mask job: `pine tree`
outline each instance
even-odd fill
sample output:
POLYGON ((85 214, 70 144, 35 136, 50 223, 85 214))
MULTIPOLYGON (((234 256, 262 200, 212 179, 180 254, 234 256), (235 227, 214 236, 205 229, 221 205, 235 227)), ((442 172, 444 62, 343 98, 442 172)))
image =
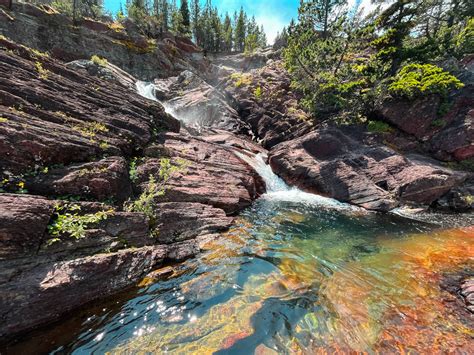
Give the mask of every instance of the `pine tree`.
POLYGON ((246 16, 244 11, 242 7, 241 8, 236 22, 235 29, 235 49, 238 51, 242 51, 245 49, 246 29, 246 16))
POLYGON ((227 52, 231 51, 233 46, 233 31, 231 19, 228 13, 227 12, 224 20, 223 27, 224 43, 223 50, 227 52))
POLYGON ((198 0, 192 0, 191 5, 191 14, 192 30, 195 42, 199 45, 201 45, 202 39, 202 35, 201 20, 200 18, 201 14, 200 5, 200 1, 198 0))
POLYGON ((180 13, 181 13, 182 21, 182 28, 180 32, 183 34, 187 35, 191 33, 190 24, 190 13, 189 9, 188 2, 187 0, 181 0, 180 13))

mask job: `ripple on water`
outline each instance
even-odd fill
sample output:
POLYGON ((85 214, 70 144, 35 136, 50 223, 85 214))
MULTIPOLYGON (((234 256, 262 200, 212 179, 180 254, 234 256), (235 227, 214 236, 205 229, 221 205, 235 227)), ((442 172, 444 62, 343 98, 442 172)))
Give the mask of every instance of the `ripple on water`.
POLYGON ((119 353, 149 352, 210 353, 222 351, 226 353, 252 353, 256 350, 265 351, 314 353, 320 351, 361 351, 378 352, 427 351, 444 352, 457 350, 472 353, 473 325, 455 313, 447 306, 456 297, 440 288, 440 281, 446 272, 474 270, 474 228, 435 231, 429 224, 404 219, 398 216, 359 215, 281 200, 277 202, 262 199, 242 214, 236 227, 219 239, 208 242, 202 255, 145 280, 138 290, 126 296, 113 306, 86 311, 87 321, 72 327, 63 323, 42 334, 48 341, 55 340, 55 349, 80 354, 109 351, 119 353), (68 333, 67 337, 57 337, 60 331, 68 333))

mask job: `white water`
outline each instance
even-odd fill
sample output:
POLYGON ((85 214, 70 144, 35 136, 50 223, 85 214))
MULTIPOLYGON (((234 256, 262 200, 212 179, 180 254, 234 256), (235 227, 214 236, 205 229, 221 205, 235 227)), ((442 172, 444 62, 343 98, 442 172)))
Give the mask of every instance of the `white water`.
MULTIPOLYGON (((236 152, 237 155, 255 169, 265 182, 267 191, 261 198, 271 201, 282 201, 300 203, 304 203, 334 209, 355 211, 360 209, 345 203, 342 203, 334 199, 329 198, 305 192, 295 187, 290 187, 279 177, 273 172, 271 168, 266 162, 262 153, 252 156, 236 152)), ((163 105, 167 113, 174 115, 173 110, 165 104, 156 99, 155 92, 155 85, 149 82, 137 81, 136 86, 137 92, 142 96, 151 100, 159 102, 163 105)), ((178 120, 183 121, 183 117, 175 116, 178 120)), ((183 123, 187 123, 185 119, 183 123)))
POLYGON ((172 108, 168 105, 167 104, 160 101, 156 98, 155 91, 155 86, 153 83, 141 81, 137 81, 135 85, 136 87, 137 93, 143 97, 161 103, 164 108, 166 113, 170 114, 174 116, 174 112, 172 108))
POLYGON ((277 201, 301 203, 313 205, 333 209, 352 211, 357 211, 361 209, 338 201, 334 199, 325 197, 318 195, 305 192, 295 187, 290 187, 278 176, 274 173, 269 165, 265 161, 264 154, 260 153, 252 157, 242 153, 236 152, 237 155, 255 169, 265 182, 267 191, 261 198, 271 201, 277 201))

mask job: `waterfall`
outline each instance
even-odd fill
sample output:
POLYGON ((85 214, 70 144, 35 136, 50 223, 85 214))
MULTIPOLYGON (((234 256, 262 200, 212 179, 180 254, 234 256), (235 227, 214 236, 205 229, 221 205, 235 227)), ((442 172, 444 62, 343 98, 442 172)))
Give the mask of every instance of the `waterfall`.
POLYGON ((149 82, 137 81, 135 85, 137 90, 138 94, 146 98, 155 101, 159 101, 156 99, 155 92, 155 88, 154 84, 149 82))
POLYGON ((238 152, 234 153, 254 168, 257 173, 261 176, 265 183, 267 191, 262 197, 267 200, 274 201, 282 201, 300 203, 304 203, 333 209, 358 211, 359 208, 333 199, 310 193, 305 192, 295 187, 288 186, 283 180, 273 172, 270 166, 266 163, 265 155, 262 153, 252 156, 238 152))
POLYGON ((137 92, 141 96, 146 98, 160 103, 164 108, 166 113, 170 114, 174 116, 175 116, 174 111, 170 106, 165 103, 162 102, 157 99, 155 93, 155 86, 152 82, 137 81, 135 84, 137 92))

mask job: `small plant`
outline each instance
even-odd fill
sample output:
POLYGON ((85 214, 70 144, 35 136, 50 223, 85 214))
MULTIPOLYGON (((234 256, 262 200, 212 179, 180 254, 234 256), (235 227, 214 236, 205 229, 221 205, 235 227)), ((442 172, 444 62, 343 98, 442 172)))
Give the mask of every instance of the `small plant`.
POLYGON ((137 167, 139 160, 139 158, 135 157, 130 161, 129 168, 129 175, 132 182, 134 182, 137 180, 138 176, 137 167))
POLYGON ((102 67, 106 67, 108 63, 107 59, 99 57, 100 56, 94 55, 91 57, 91 61, 95 64, 102 67))
POLYGON ((105 150, 107 150, 109 148, 109 144, 105 141, 101 141, 99 145, 100 149, 105 150))
POLYGON ((464 85, 459 79, 437 66, 429 64, 410 64, 403 67, 395 77, 393 82, 388 86, 389 93, 395 96, 405 97, 411 99, 428 94, 438 94, 444 97, 447 95, 450 90, 462 88, 464 85))
POLYGON ((69 206, 56 205, 54 212, 56 217, 51 224, 48 225, 48 232, 53 238, 47 241, 48 246, 61 240, 61 236, 67 235, 76 239, 85 238, 87 228, 95 224, 108 218, 108 217, 113 211, 112 209, 105 211, 80 215, 81 207, 76 204, 69 206))
POLYGON ((0 116, 0 123, 3 123, 8 122, 8 119, 2 116, 0 116))
POLYGON ((42 63, 38 61, 36 61, 35 64, 36 69, 38 72, 40 78, 44 80, 48 79, 50 72, 49 70, 43 68, 42 63))
MULTIPOLYGON (((126 211, 133 212, 140 212, 148 216, 152 224, 154 224, 154 213, 156 206, 155 199, 164 195, 166 191, 166 185, 173 176, 187 166, 187 161, 180 159, 177 162, 177 166, 172 164, 169 158, 162 158, 160 161, 160 168, 158 174, 159 179, 158 182, 153 175, 150 175, 148 182, 138 199, 132 202, 127 202, 124 207, 126 211)), ((136 158, 131 163, 130 173, 132 180, 136 180, 136 158)))
POLYGON ((85 122, 81 124, 73 126, 72 129, 79 131, 81 135, 87 138, 91 138, 95 137, 98 133, 103 133, 108 132, 108 128, 103 124, 95 121, 91 122, 85 122))
POLYGON ((440 128, 445 126, 446 124, 446 122, 442 119, 435 119, 431 122, 431 126, 440 128))
POLYGON ((30 50, 34 57, 39 58, 45 58, 49 57, 49 55, 48 53, 39 51, 40 50, 32 49, 30 47, 30 50))
POLYGON ((262 89, 259 85, 254 91, 254 95, 257 100, 260 100, 262 96, 262 89))
POLYGON ((367 125, 367 128, 369 132, 380 133, 389 133, 393 131, 392 127, 388 124, 384 122, 380 121, 369 121, 367 125))
POLYGON ((235 81, 234 85, 238 88, 242 86, 247 86, 251 84, 251 76, 248 74, 234 73, 232 74, 231 75, 231 79, 235 81))

